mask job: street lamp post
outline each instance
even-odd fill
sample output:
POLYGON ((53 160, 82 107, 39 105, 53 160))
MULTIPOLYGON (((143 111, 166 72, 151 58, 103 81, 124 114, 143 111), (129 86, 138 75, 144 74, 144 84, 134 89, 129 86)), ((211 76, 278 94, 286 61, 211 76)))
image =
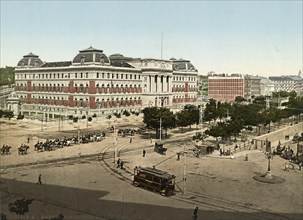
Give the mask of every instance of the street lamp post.
POLYGON ((186 175, 187 167, 187 152, 185 151, 186 149, 186 145, 184 145, 184 151, 183 149, 184 156, 183 171, 183 194, 185 194, 186 186, 186 177, 187 173, 186 175))
POLYGON ((115 119, 113 122, 114 137, 113 143, 114 151, 114 165, 116 163, 117 151, 117 139, 115 125, 115 119))
POLYGON ((271 169, 271 159, 272 161, 274 156, 271 151, 271 146, 270 142, 266 139, 266 150, 267 152, 265 153, 265 157, 268 161, 268 166, 266 174, 267 179, 268 178, 272 178, 271 169))
POLYGON ((270 152, 266 152, 265 157, 267 160, 268 158, 268 166, 266 174, 266 177, 271 178, 272 178, 271 169, 271 160, 273 160, 274 155, 270 152))

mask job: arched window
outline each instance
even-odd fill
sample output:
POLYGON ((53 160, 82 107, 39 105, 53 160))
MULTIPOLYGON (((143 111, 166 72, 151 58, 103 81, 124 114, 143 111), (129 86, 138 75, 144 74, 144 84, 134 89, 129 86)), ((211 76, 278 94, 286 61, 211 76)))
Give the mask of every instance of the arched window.
POLYGON ((80 84, 80 92, 82 92, 83 94, 84 89, 84 85, 82 84, 80 84))

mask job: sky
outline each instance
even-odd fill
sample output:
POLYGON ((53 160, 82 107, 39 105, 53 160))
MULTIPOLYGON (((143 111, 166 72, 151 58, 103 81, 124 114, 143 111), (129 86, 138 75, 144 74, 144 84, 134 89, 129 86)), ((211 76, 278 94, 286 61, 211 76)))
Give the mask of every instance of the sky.
POLYGON ((296 75, 302 70, 303 32, 302 19, 303 1, 222 1, 82 1, 12 1, 0 0, 1 4, 0 57, 0 67, 16 66, 17 62, 25 55, 31 52, 39 56, 41 60, 48 62, 63 61, 72 61, 79 51, 91 46, 98 49, 102 49, 107 56, 115 53, 119 53, 129 57, 144 58, 159 58, 168 59, 173 58, 190 60, 200 74, 205 75, 211 71, 218 73, 237 73, 263 76, 296 75))

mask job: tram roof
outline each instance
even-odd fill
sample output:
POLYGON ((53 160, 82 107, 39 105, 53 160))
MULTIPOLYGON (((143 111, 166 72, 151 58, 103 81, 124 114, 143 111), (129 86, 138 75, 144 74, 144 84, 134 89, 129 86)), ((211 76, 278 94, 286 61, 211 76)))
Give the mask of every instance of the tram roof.
POLYGON ((156 176, 162 177, 160 178, 170 179, 176 177, 173 175, 168 174, 166 171, 164 171, 154 168, 148 167, 139 167, 138 166, 137 171, 145 172, 156 176))

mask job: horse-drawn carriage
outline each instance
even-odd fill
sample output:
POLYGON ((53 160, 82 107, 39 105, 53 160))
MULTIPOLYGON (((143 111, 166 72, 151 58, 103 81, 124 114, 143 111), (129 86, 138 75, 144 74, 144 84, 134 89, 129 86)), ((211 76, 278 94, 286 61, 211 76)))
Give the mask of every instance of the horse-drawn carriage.
POLYGON ((6 155, 10 154, 10 152, 11 146, 7 145, 4 144, 0 150, 0 154, 2 155, 6 155))
POLYGON ((303 141, 303 131, 300 136, 298 133, 295 134, 292 140, 293 143, 298 143, 302 141, 303 141))
POLYGON ((167 150, 168 149, 163 147, 163 143, 159 141, 157 141, 155 142, 154 151, 156 152, 163 155, 166 153, 167 150))
POLYGON ((18 155, 26 155, 27 153, 28 148, 29 150, 29 146, 24 144, 20 144, 22 145, 18 148, 18 155))

